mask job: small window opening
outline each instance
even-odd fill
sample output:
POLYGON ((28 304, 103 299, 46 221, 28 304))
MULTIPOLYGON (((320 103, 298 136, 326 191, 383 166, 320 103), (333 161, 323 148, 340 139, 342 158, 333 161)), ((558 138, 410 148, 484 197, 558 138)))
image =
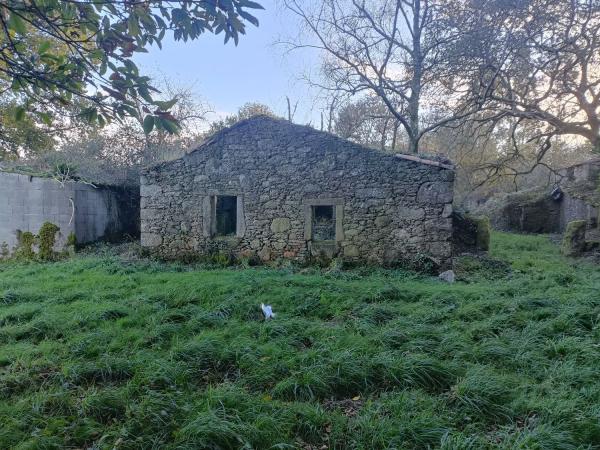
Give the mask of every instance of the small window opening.
POLYGON ((335 218, 335 207, 332 205, 320 205, 316 206, 312 206, 313 210, 312 232, 313 240, 320 241, 324 241, 335 240, 336 221, 335 218))
POLYGON ((215 215, 216 223, 216 236, 228 236, 236 234, 237 224, 237 196, 217 196, 216 199, 215 215))

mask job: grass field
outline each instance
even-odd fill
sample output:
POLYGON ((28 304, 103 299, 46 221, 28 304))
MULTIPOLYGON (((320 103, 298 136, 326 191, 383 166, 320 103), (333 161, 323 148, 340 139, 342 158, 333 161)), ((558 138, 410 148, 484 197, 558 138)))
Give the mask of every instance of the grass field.
POLYGON ((563 259, 547 237, 493 234, 490 260, 463 259, 457 271, 461 281, 449 286, 434 278, 396 270, 268 268, 204 268, 144 261, 126 262, 115 256, 82 256, 61 263, 0 264, 0 449, 101 448, 175 448, 182 449, 295 448, 376 449, 380 448, 507 449, 600 449, 600 267, 563 259), (272 304, 277 317, 268 323, 261 320, 260 302, 272 304))

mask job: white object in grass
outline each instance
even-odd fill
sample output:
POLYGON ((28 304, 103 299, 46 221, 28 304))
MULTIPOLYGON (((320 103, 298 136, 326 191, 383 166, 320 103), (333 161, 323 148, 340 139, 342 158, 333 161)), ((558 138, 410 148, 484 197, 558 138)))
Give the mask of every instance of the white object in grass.
POLYGON ((272 309, 271 305, 266 305, 262 303, 261 304, 261 308, 266 320, 268 320, 275 317, 276 314, 272 311, 272 309))

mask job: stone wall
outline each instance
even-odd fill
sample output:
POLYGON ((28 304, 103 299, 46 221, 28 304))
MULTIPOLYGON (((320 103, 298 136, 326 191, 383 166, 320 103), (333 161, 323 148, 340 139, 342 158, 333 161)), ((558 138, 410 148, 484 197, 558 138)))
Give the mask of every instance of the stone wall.
POLYGON ((577 220, 585 220, 589 228, 598 228, 598 220, 600 212, 600 161, 596 160, 592 160, 577 165, 566 168, 560 171, 561 178, 560 183, 564 193, 562 204, 561 217, 561 229, 565 230, 568 223, 577 220))
POLYGON ((488 213, 491 219, 492 226, 497 230, 521 232, 526 233, 556 233, 560 232, 561 228, 560 222, 561 218, 562 203, 551 198, 550 194, 548 190, 543 190, 539 191, 524 191, 516 193, 506 194, 500 196, 495 200, 502 206, 488 213))
POLYGON ((222 250, 230 251, 237 256, 257 256, 266 261, 281 258, 300 260, 323 253, 355 261, 359 260, 380 263, 393 263, 422 253, 437 258, 443 265, 449 263, 451 255, 452 209, 454 172, 450 167, 434 162, 407 159, 368 149, 311 128, 265 117, 259 117, 244 121, 216 135, 196 150, 180 159, 148 168, 141 177, 141 244, 170 259, 222 250), (237 226, 235 235, 226 237, 215 236, 215 196, 237 196, 237 226), (312 214, 318 205, 329 205, 335 216, 335 238, 330 241, 315 241, 312 235, 312 214))
POLYGON ((483 205, 478 206, 475 211, 489 216, 495 229, 515 232, 538 233, 563 233, 570 222, 582 220, 586 221, 588 229, 598 229, 600 206, 600 161, 593 160, 560 170, 558 175, 554 181, 559 190, 559 196, 553 198, 552 194, 554 187, 550 186, 510 193, 498 194, 492 197, 483 205))
POLYGON ((598 207, 581 198, 578 198, 572 195, 568 192, 565 193, 561 203, 560 230, 564 231, 570 222, 578 220, 585 220, 589 227, 594 228, 598 228, 598 220, 600 211, 598 207))
POLYGON ((0 172, 0 243, 6 242, 11 250, 16 244, 17 230, 37 233, 44 222, 49 221, 60 227, 56 248, 61 249, 70 233, 75 233, 78 243, 87 243, 102 239, 113 240, 127 234, 138 234, 139 196, 136 190, 108 187, 93 187, 84 183, 68 182, 63 185, 53 179, 12 173, 0 172))

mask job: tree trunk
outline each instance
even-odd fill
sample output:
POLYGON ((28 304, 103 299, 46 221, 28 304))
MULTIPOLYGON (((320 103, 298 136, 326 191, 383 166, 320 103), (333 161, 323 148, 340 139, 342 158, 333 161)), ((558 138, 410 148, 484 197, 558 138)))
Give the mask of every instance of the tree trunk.
POLYGON ((332 131, 333 119, 334 115, 335 103, 335 97, 333 98, 331 102, 329 108, 329 113, 328 122, 327 131, 331 133, 332 131))
POLYGON ((387 139, 387 128, 389 119, 385 118, 387 119, 384 119, 383 128, 381 134, 381 141, 380 145, 381 147, 381 151, 385 152, 385 146, 387 139))
POLYGON ((421 0, 414 0, 412 41, 413 47, 412 51, 413 69, 414 70, 411 85, 411 93, 408 108, 410 130, 409 135, 409 147, 410 153, 417 154, 419 151, 420 127, 419 119, 420 111, 420 104, 421 84, 423 68, 423 58, 421 44, 421 0))
POLYGON ((399 122, 396 120, 395 119, 393 127, 392 142, 391 146, 392 152, 395 152, 396 150, 397 132, 398 134, 399 122))

